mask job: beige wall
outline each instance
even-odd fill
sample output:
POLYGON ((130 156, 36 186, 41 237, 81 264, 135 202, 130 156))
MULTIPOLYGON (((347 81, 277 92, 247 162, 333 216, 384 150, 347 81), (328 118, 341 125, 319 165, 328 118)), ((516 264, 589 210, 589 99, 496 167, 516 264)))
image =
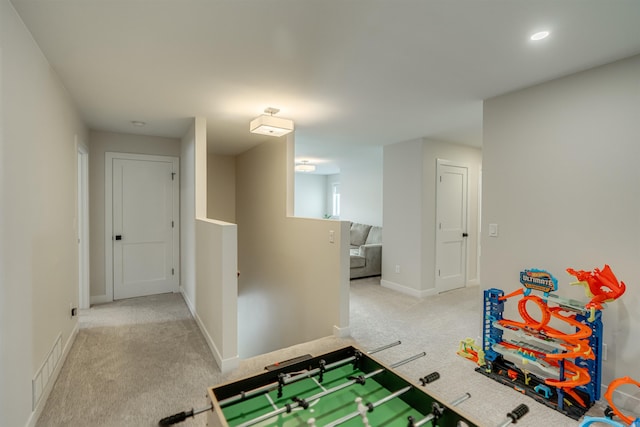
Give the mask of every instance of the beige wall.
POLYGON ((640 288, 638 284, 638 260, 640 256, 640 169, 637 164, 640 159, 640 55, 631 58, 489 100, 484 103, 482 280, 484 287, 495 287, 509 292, 519 287, 518 272, 526 268, 545 268, 559 279, 559 295, 586 300, 583 289, 568 284, 574 280, 564 271, 568 267, 589 270, 609 263, 616 275, 627 284, 626 294, 619 300, 607 304, 603 317, 604 343, 608 345, 608 359, 603 362, 603 385, 615 378, 627 375, 640 380, 640 315, 640 288), (488 223, 499 224, 499 237, 487 237, 488 223))
POLYGON ((479 173, 482 161, 482 151, 477 148, 425 139, 419 139, 411 141, 384 146, 384 212, 382 285, 419 297, 427 296, 436 293, 435 285, 436 193, 436 167, 438 159, 452 161, 468 167, 468 217, 467 284, 479 284, 478 257, 479 173), (395 265, 400 266, 400 272, 396 274, 395 265))
POLYGON ((180 139, 92 131, 89 137, 90 154, 89 160, 90 228, 91 243, 90 248, 90 265, 91 299, 92 303, 101 302, 106 302, 105 271, 105 230, 104 226, 105 216, 105 152, 114 152, 172 156, 180 157, 180 139))
POLYGON ((207 217, 213 219, 219 220, 232 223, 236 223, 236 194, 235 175, 236 171, 235 162, 235 156, 225 156, 210 154, 207 157, 207 217))
POLYGON ((344 332, 348 326, 348 235, 348 223, 344 222, 286 217, 287 207, 287 189, 292 190, 293 166, 291 139, 273 138, 237 157, 237 194, 238 256, 240 275, 238 282, 239 304, 238 324, 240 357, 247 357, 333 334, 335 328, 344 332), (335 233, 335 243, 329 243, 330 229, 335 233))
MULTIPOLYGON (((24 426, 34 422, 45 401, 46 392, 32 413, 32 380, 60 334, 63 348, 68 351, 77 327, 77 318, 70 317, 70 304, 78 306, 77 203, 76 198, 77 176, 77 144, 87 144, 87 132, 68 94, 8 0, 0 0, 0 60, 2 64, 0 118, 0 406, 1 425, 24 426)), ((49 383, 50 388, 55 378, 55 373, 49 383)))

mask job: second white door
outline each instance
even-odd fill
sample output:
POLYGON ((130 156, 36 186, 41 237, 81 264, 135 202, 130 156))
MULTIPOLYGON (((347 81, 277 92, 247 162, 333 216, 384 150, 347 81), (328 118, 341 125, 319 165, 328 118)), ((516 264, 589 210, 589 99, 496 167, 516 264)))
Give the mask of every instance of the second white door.
POLYGON ((466 286, 467 242, 467 167, 453 164, 442 160, 438 160, 437 169, 436 212, 436 291, 442 292, 466 286))
POLYGON ((112 158, 112 181, 113 197, 112 208, 113 298, 118 299, 178 291, 178 203, 178 162, 176 158, 156 156, 139 156, 142 158, 112 158))

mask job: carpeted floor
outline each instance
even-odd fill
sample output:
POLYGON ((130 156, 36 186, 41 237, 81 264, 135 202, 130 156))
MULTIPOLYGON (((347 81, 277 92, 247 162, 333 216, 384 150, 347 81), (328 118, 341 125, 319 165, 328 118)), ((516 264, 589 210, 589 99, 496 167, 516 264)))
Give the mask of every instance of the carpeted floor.
MULTIPOLYGON (((80 329, 37 425, 42 426, 93 426, 97 427, 134 426, 155 426, 160 418, 171 414, 172 408, 190 409, 205 404, 206 387, 221 380, 221 375, 199 330, 180 294, 163 294, 149 297, 130 299, 93 307, 80 312, 80 329)), ((182 424, 195 426, 204 424, 196 421, 182 424)))
MULTIPOLYGON (((352 339, 325 338, 241 361, 238 368, 224 376, 219 372, 205 342, 180 295, 168 294, 125 300, 93 307, 80 313, 80 330, 37 425, 41 427, 52 426, 132 427, 157 425, 159 419, 177 412, 207 406, 206 387, 262 372, 266 365, 304 354, 318 355, 354 343, 367 350, 400 340, 403 344, 376 354, 376 358, 390 364, 423 351, 428 355, 401 367, 397 371, 417 384, 419 378, 433 371, 439 371, 441 379, 427 386, 427 391, 445 401, 451 401, 469 391, 472 397, 459 406, 461 411, 484 426, 496 426, 505 419, 505 414, 521 403, 527 403, 531 412, 519 422, 518 426, 574 426, 578 423, 511 389, 474 372, 475 364, 456 355, 459 341, 467 337, 477 338, 480 330, 482 299, 479 287, 466 288, 423 299, 418 299, 381 287, 378 278, 351 281, 351 325, 352 339)), ((206 415, 200 415, 178 425, 185 426, 206 426, 206 415)))

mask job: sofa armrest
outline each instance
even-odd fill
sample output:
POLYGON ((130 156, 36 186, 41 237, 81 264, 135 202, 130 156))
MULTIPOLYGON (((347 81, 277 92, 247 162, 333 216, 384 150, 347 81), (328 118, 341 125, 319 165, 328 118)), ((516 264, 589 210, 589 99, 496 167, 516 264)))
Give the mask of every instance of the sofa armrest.
POLYGON ((359 255, 364 257, 367 258, 375 257, 376 256, 381 257, 382 244, 378 243, 371 243, 373 244, 369 244, 361 245, 359 248, 359 255))
POLYGON ((382 244, 378 243, 373 243, 359 246, 358 254, 351 257, 350 264, 351 262, 350 277, 351 279, 363 277, 374 276, 382 274, 381 273, 382 244))

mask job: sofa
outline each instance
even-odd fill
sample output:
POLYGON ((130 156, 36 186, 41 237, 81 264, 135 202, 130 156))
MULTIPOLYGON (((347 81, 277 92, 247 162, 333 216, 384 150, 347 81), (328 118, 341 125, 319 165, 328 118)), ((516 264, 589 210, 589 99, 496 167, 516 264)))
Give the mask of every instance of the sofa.
POLYGON ((382 236, 382 227, 352 222, 350 230, 350 279, 381 275, 382 236))

